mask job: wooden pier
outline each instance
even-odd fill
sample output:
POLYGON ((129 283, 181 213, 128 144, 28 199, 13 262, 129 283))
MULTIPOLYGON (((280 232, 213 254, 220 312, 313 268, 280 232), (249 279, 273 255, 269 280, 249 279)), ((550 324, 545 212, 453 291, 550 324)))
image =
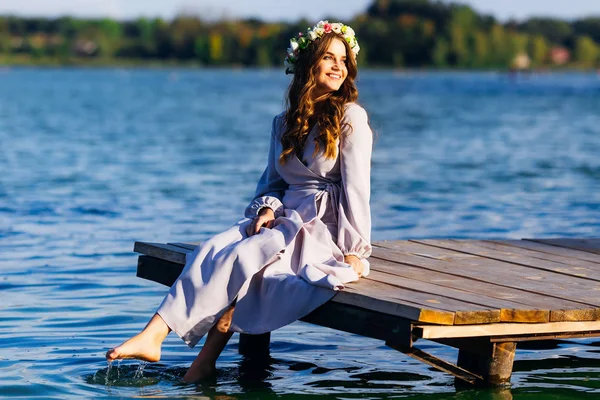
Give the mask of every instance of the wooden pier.
MULTIPOLYGON (((358 282, 350 284, 330 301, 302 319, 306 322, 382 340, 390 347, 472 384, 502 385, 510 381, 517 342, 600 336, 600 239, 529 239, 525 240, 422 240, 376 242, 371 260, 371 274, 358 282), (419 350, 414 343, 424 339, 459 348, 456 365, 419 350)), ((163 244, 136 242, 134 251, 140 253, 137 276, 170 286, 181 273, 187 253, 195 249, 196 243, 177 243, 163 244)), ((255 336, 243 335, 240 339, 240 352, 250 352, 262 349, 268 351, 269 334, 255 336)))

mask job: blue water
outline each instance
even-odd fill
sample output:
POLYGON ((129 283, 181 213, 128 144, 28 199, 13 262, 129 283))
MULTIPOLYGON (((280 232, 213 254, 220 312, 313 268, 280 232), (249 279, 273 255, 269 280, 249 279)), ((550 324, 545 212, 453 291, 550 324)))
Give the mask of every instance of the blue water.
MULTIPOLYGON (((136 255, 132 253, 133 241, 200 241, 228 227, 241 216, 264 166, 272 117, 281 110, 288 78, 279 70, 165 70, 3 69, 0 78, 0 395, 29 398, 176 397, 205 396, 212 398, 267 398, 317 395, 332 398, 408 397, 422 399, 596 398, 600 390, 600 341, 564 341, 541 352, 533 348, 518 350, 511 389, 500 391, 478 390, 456 391, 452 378, 385 347, 384 343, 297 322, 272 334, 272 360, 264 366, 247 365, 238 354, 235 335, 219 362, 217 379, 197 386, 183 384, 180 379, 196 354, 172 334, 165 343, 161 363, 143 366, 135 360, 112 366, 109 375, 103 352, 140 330, 161 300, 167 288, 135 277, 136 255)), ((372 195, 373 239, 437 238, 599 237, 600 233, 600 76, 592 74, 555 74, 512 77, 494 73, 405 73, 362 71, 359 82, 361 97, 377 136, 373 160, 372 195)), ((456 354, 453 350, 423 341, 424 349, 451 360, 456 354)))

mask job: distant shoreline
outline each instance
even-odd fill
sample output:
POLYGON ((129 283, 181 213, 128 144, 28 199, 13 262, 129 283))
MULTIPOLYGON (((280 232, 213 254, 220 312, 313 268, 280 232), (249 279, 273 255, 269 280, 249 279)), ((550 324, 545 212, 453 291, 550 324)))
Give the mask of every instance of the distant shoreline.
MULTIPOLYGON (((8 62, 0 56, 0 72, 4 69, 32 68, 37 69, 67 69, 71 68, 78 69, 143 69, 155 70, 168 69, 197 70, 279 70, 278 66, 250 66, 234 64, 212 65, 207 65, 196 62, 183 62, 176 60, 141 60, 137 59, 123 60, 106 60, 72 59, 67 61, 55 60, 36 60, 35 62, 22 60, 12 60, 8 62)), ((431 66, 419 68, 405 68, 369 65, 363 66, 358 65, 360 70, 375 71, 388 71, 416 73, 455 72, 477 72, 531 74, 560 73, 600 73, 600 69, 594 68, 584 68, 572 65, 515 70, 508 68, 479 68, 453 67, 438 68, 431 66)))

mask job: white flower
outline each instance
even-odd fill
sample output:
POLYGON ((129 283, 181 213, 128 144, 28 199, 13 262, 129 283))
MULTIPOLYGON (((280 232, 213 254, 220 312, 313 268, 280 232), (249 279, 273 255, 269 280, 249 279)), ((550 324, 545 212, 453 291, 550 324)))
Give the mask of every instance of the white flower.
MULTIPOLYGON (((297 41, 293 39, 291 41, 290 39, 290 44, 292 52, 292 53, 298 49, 299 45, 297 41)), ((288 52, 289 54, 289 51, 288 52)))
POLYGON ((323 36, 325 32, 323 27, 315 27, 315 29, 313 30, 317 35, 319 37, 323 36))
POLYGON ((316 32, 312 30, 311 30, 307 32, 307 37, 308 35, 309 40, 313 41, 317 39, 318 37, 316 32))
POLYGON ((328 23, 328 21, 324 21, 322 20, 318 22, 315 27, 322 28, 323 28, 326 23, 328 23))
POLYGON ((355 36, 355 32, 354 31, 351 27, 347 26, 345 26, 346 28, 344 32, 344 37, 353 37, 355 36))
POLYGON ((331 23, 332 29, 332 31, 335 33, 340 34, 342 29, 342 24, 340 23, 333 23, 332 25, 331 23))
POLYGON ((357 42, 356 44, 353 48, 352 46, 352 50, 355 56, 357 55, 360 50, 360 47, 357 42))

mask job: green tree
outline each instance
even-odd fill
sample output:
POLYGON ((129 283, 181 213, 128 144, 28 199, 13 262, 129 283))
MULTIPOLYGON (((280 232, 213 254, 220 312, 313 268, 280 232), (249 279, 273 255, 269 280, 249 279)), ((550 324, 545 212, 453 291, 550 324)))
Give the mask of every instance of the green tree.
POLYGON ((221 34, 217 33, 211 33, 209 37, 209 59, 212 64, 218 64, 222 61, 223 57, 223 38, 221 34))
POLYGON ((492 27, 490 34, 490 46, 491 50, 490 55, 490 60, 492 66, 499 67, 506 67, 510 64, 511 60, 510 48, 508 44, 508 36, 503 26, 497 24, 492 27))
POLYGON ((547 62, 549 50, 549 46, 545 38, 539 34, 532 37, 529 43, 529 53, 531 56, 532 61, 535 66, 539 66, 543 65, 547 62))
POLYGON ((2 17, 0 17, 0 52, 1 54, 5 54, 10 52, 10 37, 8 24, 6 18, 2 17))
POLYGON ((488 37, 485 33, 480 31, 473 32, 472 41, 472 59, 471 64, 473 67, 480 68, 485 67, 489 65, 489 41, 488 37))
POLYGON ((170 31, 174 54, 179 59, 193 59, 195 56, 195 38, 202 33, 203 28, 202 23, 197 17, 177 16, 171 24, 170 31))
POLYGON ((108 19, 102 19, 97 24, 97 31, 94 39, 95 39, 100 48, 100 54, 104 57, 112 57, 116 54, 120 44, 123 32, 121 24, 116 21, 108 19))
POLYGON ((174 54, 173 50, 174 48, 172 38, 170 33, 169 26, 165 21, 159 18, 157 18, 152 21, 152 30, 154 35, 153 39, 155 46, 155 54, 156 58, 161 59, 167 59, 171 58, 174 54))
POLYGON ((510 32, 509 37, 509 55, 512 60, 517 54, 525 53, 527 49, 528 39, 527 35, 516 32, 510 32))
POLYGON ((596 65, 600 54, 600 50, 597 44, 588 36, 582 36, 577 38, 576 42, 575 51, 575 59, 581 66, 586 67, 592 67, 596 65))
POLYGON ((451 59, 451 63, 460 67, 464 67, 468 65, 470 54, 467 42, 467 37, 463 28, 458 25, 453 25, 450 29, 450 39, 451 59))
POLYGON ((256 65, 257 65, 261 67, 267 67, 273 64, 271 62, 271 57, 269 48, 265 45, 258 45, 256 49, 256 65))
POLYGON ((432 59, 435 66, 443 68, 448 66, 448 60, 450 49, 448 42, 445 38, 441 37, 436 40, 436 42, 432 52, 432 59))

